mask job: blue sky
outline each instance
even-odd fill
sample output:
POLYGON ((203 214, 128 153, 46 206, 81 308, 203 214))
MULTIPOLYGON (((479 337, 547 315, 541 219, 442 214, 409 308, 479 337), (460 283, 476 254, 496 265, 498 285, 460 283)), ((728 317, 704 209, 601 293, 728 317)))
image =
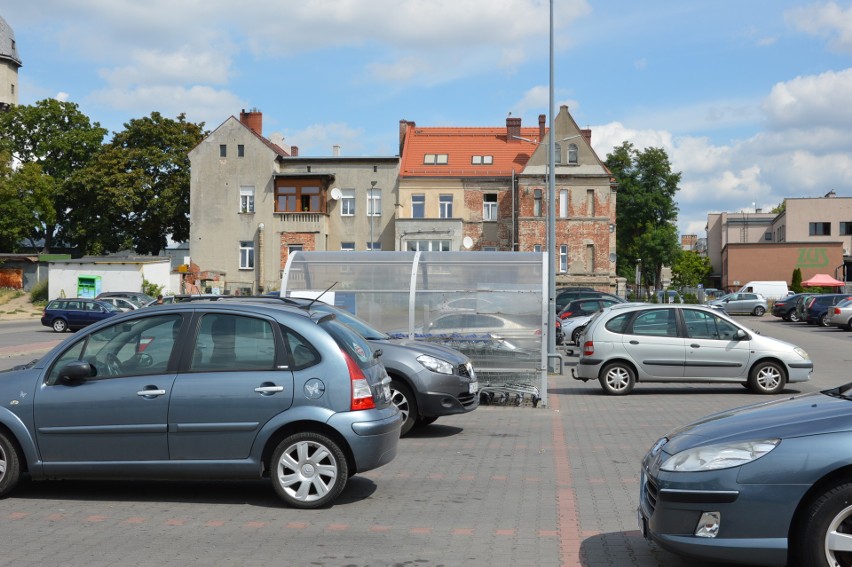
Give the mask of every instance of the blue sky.
MULTIPOLYGON (((128 120, 157 111, 172 118, 181 113, 211 129, 244 108, 262 111, 265 135, 299 147, 300 155, 330 155, 336 143, 344 155, 397 155, 399 120, 411 120, 422 126, 502 126, 509 111, 531 127, 548 108, 549 54, 549 0, 163 0, 0 0, 0 14, 14 31, 21 60, 19 102, 27 105, 48 97, 75 102, 86 115, 114 133, 128 120)), ((554 85, 556 105, 567 104, 580 127, 591 127, 593 145, 602 159, 625 139, 639 148, 662 147, 683 177, 678 195, 679 232, 703 235, 708 212, 768 210, 787 197, 821 196, 833 189, 840 197, 852 194, 852 2, 796 2, 785 0, 641 0, 555 0, 554 85)))

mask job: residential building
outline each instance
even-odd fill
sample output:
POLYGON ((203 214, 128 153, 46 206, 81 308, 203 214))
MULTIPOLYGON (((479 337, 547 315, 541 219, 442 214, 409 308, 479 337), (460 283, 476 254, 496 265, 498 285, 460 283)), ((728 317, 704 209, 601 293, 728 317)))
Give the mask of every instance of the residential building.
POLYGON ((828 274, 843 281, 852 281, 852 197, 838 197, 833 190, 822 197, 786 198, 781 213, 716 213, 708 215, 707 232, 707 250, 713 269, 713 284, 723 289, 732 289, 751 280, 783 280, 790 283, 793 271, 799 267, 804 281, 818 273, 828 274))
POLYGON ((18 69, 23 65, 18 52, 13 30, 0 15, 0 110, 8 109, 11 105, 18 105, 18 69))

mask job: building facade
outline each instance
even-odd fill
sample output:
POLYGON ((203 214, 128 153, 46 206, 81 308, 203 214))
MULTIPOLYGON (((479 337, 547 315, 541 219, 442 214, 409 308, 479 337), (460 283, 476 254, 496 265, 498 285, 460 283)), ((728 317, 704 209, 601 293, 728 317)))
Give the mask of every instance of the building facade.
POLYGON ((11 105, 18 105, 18 69, 23 65, 18 52, 13 30, 0 15, 0 110, 8 109, 11 105))

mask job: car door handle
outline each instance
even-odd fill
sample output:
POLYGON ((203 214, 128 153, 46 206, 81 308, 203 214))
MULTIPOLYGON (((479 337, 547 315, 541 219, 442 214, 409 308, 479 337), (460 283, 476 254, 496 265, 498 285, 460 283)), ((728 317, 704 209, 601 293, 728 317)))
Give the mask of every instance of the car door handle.
POLYGON ((255 392, 263 394, 271 393, 280 392, 284 390, 284 386, 261 386, 263 387, 258 387, 254 389, 255 392))
POLYGON ((633 345, 638 345, 639 343, 639 341, 635 340, 630 340, 629 343, 633 345))
POLYGON ((147 397, 154 397, 161 396, 166 394, 166 390, 162 389, 147 389, 136 392, 138 396, 147 397))
POLYGON ((690 344, 690 347, 693 348, 700 348, 700 345, 698 344, 692 343, 694 344, 690 344))

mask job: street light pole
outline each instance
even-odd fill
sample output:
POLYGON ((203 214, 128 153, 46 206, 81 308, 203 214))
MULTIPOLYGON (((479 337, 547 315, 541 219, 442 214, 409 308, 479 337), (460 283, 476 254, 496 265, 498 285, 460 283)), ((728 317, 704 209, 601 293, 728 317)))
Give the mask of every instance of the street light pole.
POLYGON ((547 346, 548 362, 548 368, 550 371, 550 361, 556 357, 555 314, 555 280, 556 236, 555 224, 556 220, 555 191, 555 162, 554 99, 554 0, 550 0, 549 29, 549 116, 550 132, 548 146, 548 230, 547 241, 548 283, 547 332, 548 342, 547 346))
POLYGON ((371 252, 374 248, 374 238, 373 229, 375 212, 375 204, 373 192, 377 181, 371 181, 370 196, 370 204, 369 208, 370 218, 370 248, 371 252))

